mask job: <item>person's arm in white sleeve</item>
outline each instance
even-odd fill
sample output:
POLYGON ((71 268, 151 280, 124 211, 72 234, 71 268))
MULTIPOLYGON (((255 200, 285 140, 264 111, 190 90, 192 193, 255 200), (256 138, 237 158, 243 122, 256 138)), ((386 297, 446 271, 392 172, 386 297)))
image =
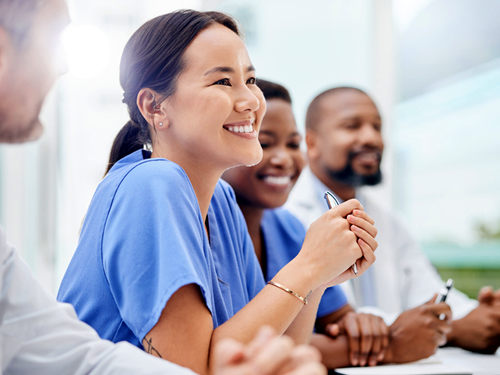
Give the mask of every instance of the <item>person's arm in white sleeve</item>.
POLYGON ((36 281, 27 266, 12 247, 7 244, 3 231, 0 227, 0 254, 1 258, 0 299, 0 339, 1 349, 0 353, 1 373, 6 375, 11 374, 63 375, 96 374, 122 375, 131 374, 154 374, 185 375, 194 374, 189 370, 154 357, 127 343, 114 344, 109 341, 100 339, 95 331, 88 325, 78 320, 71 305, 59 303, 36 281))

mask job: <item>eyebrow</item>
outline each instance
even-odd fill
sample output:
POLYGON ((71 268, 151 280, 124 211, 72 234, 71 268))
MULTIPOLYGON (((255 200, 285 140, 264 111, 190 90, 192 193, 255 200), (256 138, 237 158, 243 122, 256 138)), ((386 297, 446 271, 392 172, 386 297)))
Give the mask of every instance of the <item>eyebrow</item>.
MULTIPOLYGON (((204 76, 219 72, 226 73, 234 73, 234 69, 230 67, 226 67, 220 66, 222 67, 215 67, 211 69, 204 73, 204 76)), ((250 72, 255 71, 255 67, 252 65, 251 65, 247 68, 247 72, 250 72)))

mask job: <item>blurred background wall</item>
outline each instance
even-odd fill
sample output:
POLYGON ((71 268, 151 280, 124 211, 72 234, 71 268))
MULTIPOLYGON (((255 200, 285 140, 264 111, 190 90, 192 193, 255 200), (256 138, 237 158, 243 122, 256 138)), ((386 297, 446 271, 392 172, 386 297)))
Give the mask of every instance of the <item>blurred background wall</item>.
POLYGON ((55 292, 77 244, 79 229, 95 188, 103 176, 112 140, 128 118, 118 80, 118 68, 122 49, 129 37, 142 23, 155 16, 180 8, 224 11, 236 17, 246 30, 246 42, 258 76, 281 83, 291 90, 297 122, 302 129, 308 103, 319 92, 335 85, 353 85, 366 90, 376 101, 382 114, 386 148, 383 161, 384 183, 371 192, 381 203, 396 209, 444 277, 455 276, 457 287, 474 296, 484 283, 500 288, 500 149, 500 47, 500 0, 353 0, 263 0, 68 0, 73 22, 65 35, 71 72, 62 78, 51 92, 43 112, 46 131, 40 143, 0 147, 0 221, 6 228, 10 242, 16 245, 40 280, 50 290, 55 292))

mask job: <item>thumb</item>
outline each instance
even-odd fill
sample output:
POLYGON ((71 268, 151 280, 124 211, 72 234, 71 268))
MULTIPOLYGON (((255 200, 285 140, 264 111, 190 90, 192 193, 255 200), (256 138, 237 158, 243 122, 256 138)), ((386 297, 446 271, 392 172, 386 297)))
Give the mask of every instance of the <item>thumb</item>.
POLYGON ((329 324, 327 325, 325 330, 328 335, 334 338, 338 336, 340 333, 340 329, 339 324, 333 323, 335 324, 329 324))
POLYGON ((478 294, 477 300, 481 303, 485 303, 490 304, 492 303, 494 299, 493 288, 490 286, 485 286, 483 287, 482 287, 478 294))

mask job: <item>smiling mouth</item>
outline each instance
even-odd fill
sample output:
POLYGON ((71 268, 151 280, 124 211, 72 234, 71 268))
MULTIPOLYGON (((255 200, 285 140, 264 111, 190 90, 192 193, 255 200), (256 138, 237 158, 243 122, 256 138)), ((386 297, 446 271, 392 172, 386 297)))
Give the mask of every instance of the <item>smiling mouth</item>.
POLYGON ((377 152, 359 152, 354 155, 353 158, 357 159, 359 162, 363 163, 367 163, 371 164, 380 163, 381 158, 381 154, 377 152))
POLYGON ((224 126, 225 129, 235 133, 250 133, 254 131, 253 127, 250 125, 244 125, 246 126, 240 125, 233 125, 235 126, 227 125, 224 126))
POLYGON ((249 134, 254 132, 255 131, 253 127, 254 121, 256 120, 252 119, 247 119, 249 120, 245 120, 228 124, 223 125, 223 128, 231 132, 236 133, 244 133, 249 134))
POLYGON ((261 179, 267 183, 275 185, 284 186, 285 186, 291 183, 292 177, 293 176, 275 176, 267 175, 269 176, 265 176, 261 179))

